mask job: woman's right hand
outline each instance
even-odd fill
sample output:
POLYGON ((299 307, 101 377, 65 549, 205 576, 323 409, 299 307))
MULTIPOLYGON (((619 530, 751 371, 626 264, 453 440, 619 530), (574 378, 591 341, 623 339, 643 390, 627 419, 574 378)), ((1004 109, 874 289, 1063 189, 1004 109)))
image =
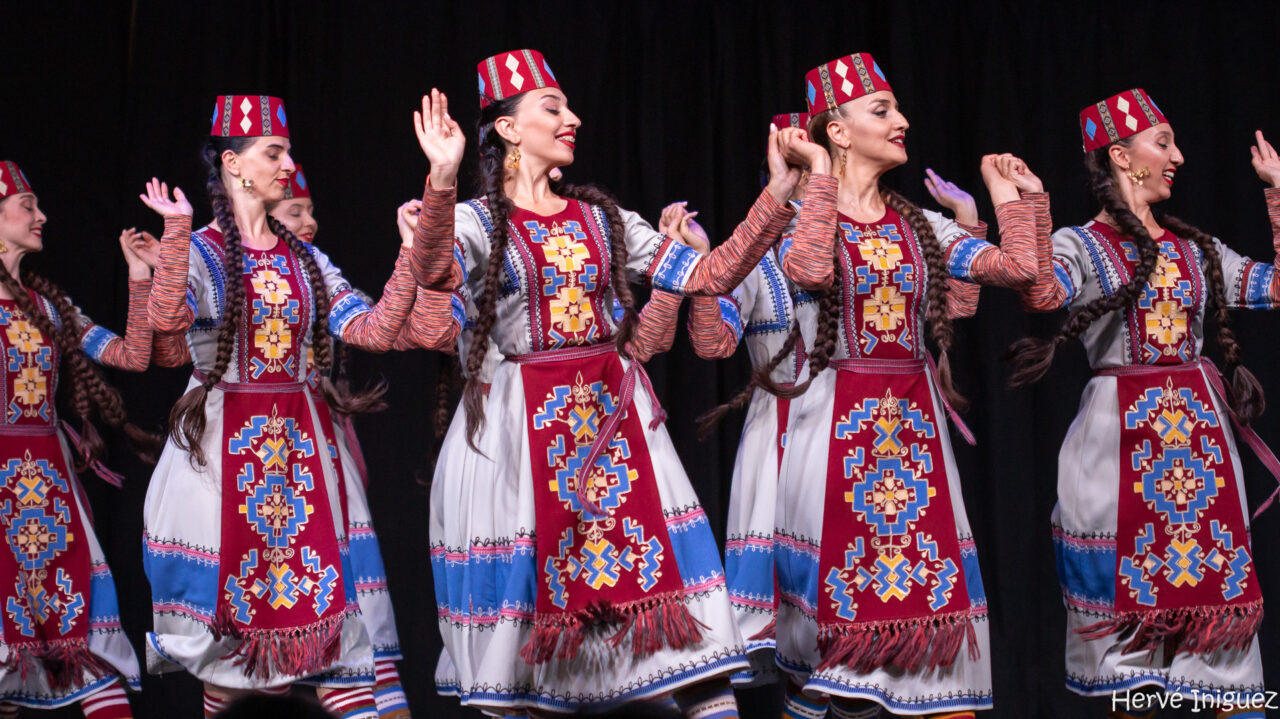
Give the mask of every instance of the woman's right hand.
POLYGON ((430 164, 430 177, 432 188, 438 190, 448 189, 454 186, 465 148, 465 136, 460 126, 448 113, 448 101, 446 96, 434 87, 429 94, 422 97, 422 110, 414 112, 414 126, 421 147, 430 164))
POLYGON ((1005 176, 1002 170, 1008 165, 1004 155, 990 154, 982 157, 980 168, 982 176, 993 204, 997 206, 1012 201, 1017 201, 1021 197, 1018 185, 1011 179, 1005 176))
POLYGON ((181 189, 175 186, 171 200, 170 191, 168 185, 153 177, 146 187, 146 193, 139 196, 143 203, 162 216, 169 215, 184 215, 190 217, 192 213, 192 206, 181 189))
POLYGON ((134 228, 129 228, 122 231, 120 241, 126 260, 132 268, 135 259, 153 270, 158 265, 160 258, 160 242, 151 234, 145 231, 139 231, 134 228))
POLYGON ((783 155, 788 163, 798 168, 809 167, 811 174, 831 174, 831 158, 826 149, 810 140, 805 130, 798 128, 784 128, 778 132, 778 139, 783 155))

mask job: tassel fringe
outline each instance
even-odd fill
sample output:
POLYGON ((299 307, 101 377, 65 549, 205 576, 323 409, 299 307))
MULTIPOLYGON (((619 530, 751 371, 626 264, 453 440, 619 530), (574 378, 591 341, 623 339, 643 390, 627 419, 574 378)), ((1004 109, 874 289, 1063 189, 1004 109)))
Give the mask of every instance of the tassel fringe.
POLYGON ((612 647, 617 648, 630 636, 634 656, 644 656, 665 648, 681 649, 702 641, 702 629, 708 628, 691 614, 685 604, 682 592, 673 592, 622 604, 594 603, 583 610, 560 614, 537 616, 532 638, 522 649, 520 655, 530 665, 545 663, 553 658, 565 660, 574 658, 590 630, 601 625, 620 625, 608 639, 612 647))
POLYGON ((970 612, 966 611, 925 618, 851 624, 826 624, 819 628, 818 643, 823 658, 818 670, 844 665, 860 673, 868 673, 878 668, 893 666, 909 671, 952 666, 962 645, 967 642, 970 659, 977 659, 980 654, 970 612))
POLYGON ((282 629, 252 629, 237 625, 231 618, 229 606, 220 602, 214 624, 210 626, 215 640, 220 641, 225 637, 240 640, 240 645, 223 657, 235 659, 235 665, 243 665, 246 676, 264 679, 283 674, 295 676, 313 674, 331 665, 338 657, 345 616, 340 613, 309 625, 282 629))
POLYGON ((1208 607, 1195 607, 1125 613, 1077 630, 1086 640, 1094 640, 1116 633, 1133 633, 1124 648, 1125 652, 1145 651, 1152 653, 1163 646, 1168 653, 1210 654, 1220 650, 1242 651, 1248 649, 1263 619, 1262 601, 1239 605, 1208 607))
POLYGON ((58 692, 82 684, 87 671, 94 679, 118 673, 114 667, 90 651, 86 639, 62 639, 37 642, 9 644, 9 657, 0 666, 7 672, 19 671, 24 681, 29 671, 42 668, 47 676, 50 687, 58 692))

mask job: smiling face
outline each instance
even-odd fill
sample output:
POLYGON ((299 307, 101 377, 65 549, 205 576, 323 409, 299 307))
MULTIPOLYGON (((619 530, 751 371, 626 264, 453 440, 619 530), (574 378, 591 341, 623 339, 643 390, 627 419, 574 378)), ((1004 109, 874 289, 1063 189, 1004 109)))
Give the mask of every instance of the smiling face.
POLYGON ((306 242, 313 242, 318 226, 314 216, 314 206, 311 198, 299 198, 281 201, 270 211, 270 215, 279 221, 291 232, 300 239, 306 242))
POLYGON ((22 254, 41 251, 43 244, 42 239, 43 227, 47 218, 39 208, 35 193, 22 193, 0 200, 0 238, 11 252, 16 251, 22 254))
POLYGON ((905 137, 909 124, 900 110, 895 96, 891 91, 881 90, 863 96, 843 104, 831 116, 826 128, 827 134, 835 148, 842 148, 850 153, 850 163, 864 163, 886 169, 904 164, 907 160, 905 137))
POLYGON ((289 184, 289 179, 296 167, 289 153, 291 146, 289 138, 276 136, 256 137, 253 142, 239 153, 229 150, 223 151, 224 183, 232 190, 239 190, 242 179, 251 180, 253 192, 266 203, 275 203, 283 200, 289 184))
POLYGON ((580 119, 569 109, 567 99, 563 92, 557 88, 547 88, 527 92, 520 99, 512 115, 500 117, 494 123, 495 129, 508 144, 519 148, 522 159, 546 164, 550 168, 561 167, 573 164, 577 130, 581 125, 580 119))
POLYGON ((1132 136, 1125 141, 1117 142, 1110 146, 1108 153, 1112 163, 1112 171, 1117 184, 1132 185, 1135 200, 1149 204, 1165 200, 1171 196, 1175 173, 1185 160, 1174 140, 1174 134, 1170 124, 1160 123, 1132 136), (1142 173, 1146 169, 1151 173, 1139 184, 1133 184, 1130 173, 1142 173))

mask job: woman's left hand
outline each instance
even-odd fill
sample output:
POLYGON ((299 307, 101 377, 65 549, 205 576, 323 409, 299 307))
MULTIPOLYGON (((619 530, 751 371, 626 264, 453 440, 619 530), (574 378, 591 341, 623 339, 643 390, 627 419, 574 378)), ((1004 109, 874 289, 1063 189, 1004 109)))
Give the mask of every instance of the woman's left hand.
POLYGON ((397 227, 402 243, 402 247, 412 248, 416 228, 423 206, 421 200, 413 199, 401 205, 397 211, 397 227))
POLYGON ((149 279, 152 275, 152 270, 159 264, 160 256, 160 242, 152 235, 144 231, 140 232, 133 227, 122 231, 119 239, 123 255, 129 268, 130 279, 149 279))
POLYGON ((1272 145, 1266 141, 1262 132, 1259 130, 1254 133, 1258 144, 1251 146, 1252 162, 1255 171, 1262 180, 1270 184, 1272 188, 1280 187, 1280 157, 1272 145))
POLYGON ((669 205, 663 209, 660 219, 659 228, 663 233, 675 238, 701 254, 707 254, 710 250, 710 241, 704 229, 692 219, 699 213, 687 211, 687 202, 677 202, 669 205))

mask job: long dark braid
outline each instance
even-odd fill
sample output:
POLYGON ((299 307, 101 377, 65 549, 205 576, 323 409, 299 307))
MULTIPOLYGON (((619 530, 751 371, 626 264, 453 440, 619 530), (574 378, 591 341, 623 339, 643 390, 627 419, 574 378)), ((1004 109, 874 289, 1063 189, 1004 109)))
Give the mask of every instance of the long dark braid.
POLYGON ((513 115, 522 95, 489 104, 482 111, 478 122, 479 149, 478 194, 485 198, 492 221, 489 256, 482 290, 476 298, 477 315, 472 343, 466 360, 467 378, 463 393, 463 404, 467 413, 467 444, 474 450, 479 451, 474 441, 485 422, 483 388, 480 376, 487 350, 491 331, 496 320, 496 308, 503 260, 509 241, 507 221, 514 206, 504 191, 506 144, 494 129, 494 122, 500 117, 513 115))
POLYGON ((601 207, 605 213, 609 226, 611 260, 610 277, 610 287, 624 311, 624 315, 617 327, 617 334, 614 338, 619 354, 630 359, 629 346, 639 321, 639 317, 626 268, 628 255, 625 239, 625 226, 616 200, 610 193, 596 186, 584 185, 556 184, 555 191, 561 196, 571 200, 576 200, 601 207))
POLYGON ((336 360, 331 374, 333 393, 347 410, 343 413, 348 415, 369 414, 384 411, 388 406, 385 397, 389 389, 389 384, 385 379, 381 379, 361 391, 352 390, 350 372, 352 349, 350 345, 339 341, 336 345, 336 360))
POLYGON ((932 338, 938 350, 936 381, 940 391, 954 409, 961 411, 968 407, 968 402, 954 386, 949 359, 949 350, 954 337, 954 331, 948 311, 948 271, 941 245, 928 220, 920 209, 898 193, 882 186, 880 190, 883 201, 903 218, 911 227, 923 254, 928 273, 926 317, 932 338))
POLYGON ((1205 279, 1210 300, 1214 305, 1214 315, 1217 326, 1216 344, 1222 349, 1224 358, 1224 373, 1232 379, 1232 396, 1228 398, 1237 416, 1243 424, 1249 424, 1265 411, 1266 403, 1264 390, 1254 375, 1242 364, 1241 350, 1231 326, 1231 318, 1225 295, 1225 282, 1220 254, 1211 236, 1198 228, 1170 215, 1157 216, 1158 223, 1179 237, 1193 241, 1201 250, 1206 261, 1205 279))
POLYGON ((23 272, 22 285, 0 263, 0 282, 10 294, 19 308, 45 337, 56 345, 69 371, 63 380, 69 393, 73 412, 80 420, 80 433, 86 456, 76 468, 82 471, 89 461, 100 459, 104 451, 104 444, 92 420, 95 414, 109 426, 125 431, 136 453, 145 460, 153 462, 158 445, 154 438, 128 421, 123 400, 118 391, 103 379, 97 368, 81 347, 77 312, 67 295, 53 283, 30 271, 23 272), (55 324, 31 298, 24 286, 50 301, 58 314, 59 324, 55 324))
POLYGON ((209 391, 220 382, 230 364, 238 330, 244 320, 243 256, 241 240, 229 197, 221 177, 222 153, 227 150, 242 153, 255 138, 228 138, 212 137, 202 151, 202 158, 207 170, 206 187, 211 203, 214 217, 223 235, 225 295, 218 332, 214 364, 200 385, 191 389, 175 403, 170 415, 170 436, 176 446, 188 452, 194 465, 205 466, 207 462, 201 442, 206 426, 205 406, 209 391))
MULTIPOLYGON (((1129 208, 1121 196, 1111 171, 1108 147, 1102 147, 1085 154, 1085 165, 1088 172, 1090 189, 1103 208, 1120 229, 1122 234, 1138 244, 1139 260, 1130 279, 1111 295, 1095 299, 1073 313, 1052 340, 1030 337, 1019 339, 1008 348, 1007 356, 1014 369, 1010 382, 1011 386, 1017 387, 1037 381, 1047 372, 1057 349, 1067 342, 1077 337, 1096 321, 1110 312, 1126 307, 1146 285, 1157 264, 1158 247, 1141 221, 1129 208)), ((1117 142, 1127 147, 1132 141, 1130 137, 1117 142)))
POLYGON ((756 388, 762 388, 776 395, 779 386, 771 380, 771 375, 784 359, 792 353, 801 336, 800 328, 797 320, 792 326, 782 346, 763 366, 753 368, 751 380, 729 400, 702 414, 696 420, 698 440, 705 440, 729 412, 747 407, 756 388))

